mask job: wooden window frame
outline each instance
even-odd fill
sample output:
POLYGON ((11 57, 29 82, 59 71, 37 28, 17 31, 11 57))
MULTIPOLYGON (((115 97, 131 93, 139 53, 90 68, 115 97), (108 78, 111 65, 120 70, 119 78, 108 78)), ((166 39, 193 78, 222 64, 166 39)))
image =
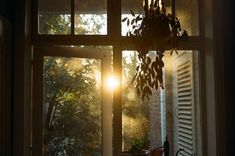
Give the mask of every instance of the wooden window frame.
MULTIPOLYGON (((121 0, 107 0, 107 35, 74 35, 74 33, 67 35, 52 35, 38 34, 38 9, 37 0, 33 4, 33 8, 32 41, 32 46, 58 45, 97 45, 108 45, 113 47, 113 70, 118 76, 119 81, 121 82, 122 66, 122 51, 127 50, 136 50, 135 45, 141 43, 141 39, 137 37, 133 39, 125 36, 121 36, 121 0)), ((199 87, 201 111, 202 113, 201 117, 202 119, 207 117, 205 104, 206 100, 205 96, 205 81, 203 81, 205 78, 205 59, 204 46, 203 32, 203 20, 202 15, 203 13, 200 8, 201 4, 201 0, 199 0, 199 32, 200 36, 189 36, 189 41, 179 41, 178 50, 193 50, 198 51, 199 57, 199 77, 200 82, 199 87)), ((117 87, 119 88, 113 92, 113 124, 113 143, 113 156, 118 156, 121 151, 122 143, 122 104, 122 94, 121 87, 117 87)), ((206 121, 202 121, 201 126, 203 130, 202 138, 202 153, 206 153, 207 149, 207 132, 203 131, 207 128, 206 121)), ((74 0, 70 1, 74 3, 74 0)), ((73 5, 70 6, 74 7, 73 5)))

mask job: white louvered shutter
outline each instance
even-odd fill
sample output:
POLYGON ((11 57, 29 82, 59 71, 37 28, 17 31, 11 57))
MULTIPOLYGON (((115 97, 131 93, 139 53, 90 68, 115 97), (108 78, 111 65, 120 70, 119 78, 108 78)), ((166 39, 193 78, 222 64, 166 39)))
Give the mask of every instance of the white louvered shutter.
POLYGON ((194 112, 193 91, 193 87, 192 62, 190 58, 191 57, 186 57, 188 55, 184 56, 180 56, 185 58, 180 61, 181 62, 177 64, 177 69, 176 74, 177 74, 176 78, 177 84, 177 102, 178 122, 178 149, 185 149, 178 155, 187 156, 192 156, 194 153, 195 149, 194 124, 194 112))

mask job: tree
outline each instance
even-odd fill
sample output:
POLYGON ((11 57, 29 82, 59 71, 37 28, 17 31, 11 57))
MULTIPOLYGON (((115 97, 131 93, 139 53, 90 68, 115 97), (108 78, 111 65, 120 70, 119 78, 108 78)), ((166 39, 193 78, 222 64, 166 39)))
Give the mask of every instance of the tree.
POLYGON ((44 60, 44 105, 46 109, 45 124, 44 135, 46 147, 46 153, 51 156, 66 155, 70 156, 79 155, 100 155, 101 147, 101 93, 99 88, 93 75, 98 71, 95 71, 100 62, 96 60, 72 58, 46 57, 44 60), (76 61, 76 65, 80 65, 79 67, 72 65, 76 61))
MULTIPOLYGON (((45 154, 51 156, 67 155, 68 156, 81 155, 92 156, 101 155, 101 99, 100 84, 97 83, 95 76, 100 70, 101 63, 98 60, 90 59, 60 58, 62 57, 46 57, 44 60, 44 93, 44 138, 45 154)), ((45 14, 39 14, 39 33, 44 34, 69 34, 71 27, 71 19, 70 15, 64 14, 45 14)), ((103 23, 97 20, 93 23, 93 27, 90 31, 97 33, 102 27, 103 23)), ((83 20, 77 17, 76 21, 82 25, 89 25, 89 21, 83 20)), ((84 33, 88 30, 75 27, 76 33, 84 33)))

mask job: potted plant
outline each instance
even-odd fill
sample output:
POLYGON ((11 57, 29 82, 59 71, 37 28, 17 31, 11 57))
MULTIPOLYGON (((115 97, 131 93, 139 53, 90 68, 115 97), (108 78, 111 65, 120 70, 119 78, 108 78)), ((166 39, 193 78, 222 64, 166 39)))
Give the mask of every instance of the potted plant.
POLYGON ((135 139, 132 144, 132 145, 130 149, 126 151, 122 151, 120 155, 123 156, 148 156, 150 152, 151 151, 147 150, 147 146, 146 142, 142 139, 135 139))
POLYGON ((178 44, 178 39, 184 40, 188 40, 188 35, 186 31, 181 29, 180 20, 175 16, 174 9, 174 0, 172 0, 172 13, 166 13, 165 0, 151 0, 151 3, 149 5, 149 0, 144 0, 144 15, 140 14, 136 15, 133 11, 130 11, 132 17, 126 17, 122 19, 122 22, 126 22, 128 29, 127 36, 134 37, 139 37, 142 41, 136 45, 138 56, 139 63, 136 69, 136 73, 131 82, 137 90, 137 94, 144 100, 145 97, 149 98, 150 95, 152 95, 152 89, 163 88, 163 70, 164 64, 163 59, 164 53, 166 49, 171 49, 171 55, 174 51, 178 54, 176 49, 178 44), (156 55, 154 59, 149 56, 148 53, 151 50, 156 51, 156 55))

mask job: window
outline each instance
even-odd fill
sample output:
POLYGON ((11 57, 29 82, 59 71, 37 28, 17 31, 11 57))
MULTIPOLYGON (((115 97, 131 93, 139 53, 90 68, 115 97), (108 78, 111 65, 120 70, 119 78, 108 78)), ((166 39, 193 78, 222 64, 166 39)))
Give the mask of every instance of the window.
POLYGON ((111 122, 112 116, 112 95, 111 88, 107 87, 108 76, 111 72, 111 47, 87 47, 55 46, 57 47, 49 46, 42 48, 35 48, 36 51, 34 69, 34 98, 33 117, 35 122, 33 122, 33 146, 37 150, 33 150, 33 154, 48 155, 48 156, 57 155, 104 155, 101 153, 111 154, 112 134, 111 122))
POLYGON ((98 0, 94 1, 90 0, 85 1, 81 0, 75 0, 75 24, 74 22, 75 28, 75 34, 95 34, 106 35, 107 33, 107 1, 105 0, 98 0))
POLYGON ((68 1, 58 0, 60 1, 50 0, 51 1, 43 0, 38 0, 38 34, 68 34, 85 35, 89 35, 94 34, 103 35, 107 34, 107 0, 100 0, 94 1, 90 0, 84 1, 78 0, 68 1))
MULTIPOLYGON (((195 154, 202 155, 201 108, 199 80, 200 64, 199 58, 201 42, 196 36, 200 35, 199 25, 198 0, 193 0, 189 2, 184 0, 177 0, 175 11, 183 26, 190 34, 189 41, 179 43, 178 55, 174 54, 171 57, 169 52, 165 53, 164 81, 165 89, 155 91, 148 101, 142 101, 137 95, 134 87, 130 85, 135 71, 135 67, 138 62, 135 44, 140 44, 138 40, 132 40, 125 35, 127 31, 126 25, 121 22, 122 18, 130 15, 129 9, 141 14, 143 2, 139 0, 119 0, 115 1, 109 0, 86 1, 74 0, 67 1, 63 0, 56 1, 39 0, 35 2, 34 19, 33 76, 33 120, 32 135, 33 155, 79 155, 118 156, 121 151, 130 149, 136 139, 142 140, 147 148, 162 146, 166 136, 170 142, 170 149, 172 154, 182 147, 185 151, 181 153, 185 155, 195 154), (113 74, 118 78, 117 88, 109 91, 105 85, 108 74, 113 74)), ((171 11, 171 0, 166 0, 167 11, 171 11)), ((149 51, 149 55, 155 57, 155 51, 149 51)))
POLYGON ((61 1, 56 1, 52 0, 52 1, 43 0, 39 0, 38 3, 38 33, 41 34, 54 34, 52 35, 59 34, 71 34, 71 10, 70 5, 71 7, 71 2, 69 1, 65 1, 59 0, 61 1))
MULTIPOLYGON (((131 84, 132 79, 135 73, 135 69, 138 63, 137 55, 136 51, 122 51, 123 60, 122 66, 123 86, 122 93, 123 97, 122 122, 122 150, 126 150, 130 149, 136 139, 142 140, 146 148, 156 148, 162 146, 167 135, 171 149, 170 153, 175 153, 180 149, 185 149, 181 153, 188 155, 197 154, 201 155, 201 137, 199 91, 199 86, 198 55, 198 51, 185 50, 187 51, 178 51, 179 55, 170 55, 170 52, 166 52, 164 60, 165 64, 164 71, 164 89, 160 89, 156 91, 153 90, 152 96, 144 101, 138 96, 135 89, 131 84)), ((155 51, 150 51, 149 54, 153 60, 155 58, 155 51)))

